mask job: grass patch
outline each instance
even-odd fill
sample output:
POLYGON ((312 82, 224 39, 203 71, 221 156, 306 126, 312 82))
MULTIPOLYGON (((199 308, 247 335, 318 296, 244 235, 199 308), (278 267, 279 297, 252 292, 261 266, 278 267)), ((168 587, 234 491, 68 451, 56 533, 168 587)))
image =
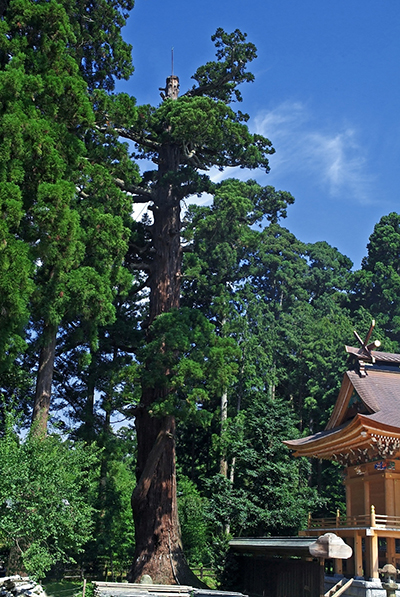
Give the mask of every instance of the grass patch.
POLYGON ((83 583, 80 581, 72 581, 62 580, 64 581, 52 582, 47 582, 42 585, 48 597, 73 597, 76 595, 81 595, 82 593, 83 583))

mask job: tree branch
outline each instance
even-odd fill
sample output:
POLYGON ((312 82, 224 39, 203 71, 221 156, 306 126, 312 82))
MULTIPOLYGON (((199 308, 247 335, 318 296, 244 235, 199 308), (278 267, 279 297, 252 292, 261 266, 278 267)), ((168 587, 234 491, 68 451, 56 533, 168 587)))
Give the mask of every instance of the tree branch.
POLYGON ((134 263, 129 263, 128 267, 136 271, 145 271, 149 272, 151 271, 151 267, 150 264, 146 263, 136 262, 132 262, 134 263))
POLYGON ((133 195, 137 203, 146 203, 153 200, 153 196, 152 192, 142 188, 141 186, 130 185, 126 183, 122 179, 116 178, 115 181, 116 185, 122 190, 133 195))
MULTIPOLYGON (((117 186, 122 190, 132 195, 137 203, 146 203, 153 200, 153 197, 151 191, 147 191, 141 187, 137 186, 131 185, 126 184, 122 179, 117 178, 113 180, 117 186)), ((91 196, 78 187, 76 187, 76 191, 78 192, 79 196, 86 200, 91 196)))
POLYGON ((162 144, 156 141, 144 136, 143 133, 138 133, 130 129, 127 129, 123 127, 107 126, 98 126, 94 127, 102 133, 113 132, 117 133, 120 137, 128 139, 134 142, 138 145, 146 148, 156 152, 161 148, 162 144))
POLYGON ((234 82, 235 80, 233 72, 228 72, 225 76, 218 79, 211 83, 201 85, 197 87, 193 87, 192 89, 187 91, 184 95, 189 97, 200 96, 206 95, 215 90, 218 90, 224 85, 231 82, 234 82))
POLYGON ((154 151, 158 151, 162 147, 162 143, 156 141, 144 136, 142 133, 137 133, 131 130, 125 129, 126 128, 115 127, 114 129, 121 137, 126 138, 138 144, 154 151))

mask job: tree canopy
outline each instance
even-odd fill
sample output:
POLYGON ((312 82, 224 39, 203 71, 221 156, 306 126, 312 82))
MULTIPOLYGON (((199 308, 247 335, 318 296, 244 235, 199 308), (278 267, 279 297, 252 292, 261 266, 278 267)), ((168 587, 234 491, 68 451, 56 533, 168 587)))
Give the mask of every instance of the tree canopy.
POLYGON ((134 97, 115 91, 115 82, 132 74, 130 47, 120 35, 133 2, 103 0, 95 4, 53 0, 11 0, 2 4, 0 55, 0 370, 1 413, 0 462, 3 477, 0 534, 10 551, 10 568, 22 566, 42 577, 56 563, 74 561, 95 567, 129 568, 133 581, 149 573, 155 582, 196 583, 182 553, 184 549, 190 563, 219 565, 230 535, 293 534, 304 525, 309 510, 331 513, 343 498, 336 469, 292 459, 282 440, 322 429, 331 413, 346 363, 342 344, 351 343, 354 326, 362 334, 374 316, 385 350, 398 350, 399 332, 398 292, 399 214, 386 215, 375 227, 360 271, 353 272, 351 260, 323 241, 307 245, 281 225, 294 201, 291 193, 257 183, 257 172, 267 173, 273 148, 270 139, 250 132, 247 115, 240 111, 241 85, 255 80, 247 66, 256 58, 256 48, 241 31, 215 33, 216 59, 196 69, 193 86, 179 96, 177 77, 169 76, 159 106, 138 105, 134 97), (22 414, 18 425, 32 428, 24 440, 17 436, 11 413, 16 409, 22 414), (212 170, 242 169, 240 180, 224 174, 221 182, 213 182, 212 170), (149 204, 149 213, 139 223, 131 217, 135 204, 149 204), (115 418, 124 419, 122 429, 115 429, 115 418), (207 193, 207 204, 195 199, 207 193), (134 524, 130 517, 131 492, 134 524))

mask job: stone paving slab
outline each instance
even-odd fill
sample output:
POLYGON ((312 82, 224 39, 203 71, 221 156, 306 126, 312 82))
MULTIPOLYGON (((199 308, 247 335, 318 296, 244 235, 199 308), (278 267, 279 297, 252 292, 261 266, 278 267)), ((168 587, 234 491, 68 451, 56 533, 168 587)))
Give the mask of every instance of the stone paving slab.
POLYGON ((221 591, 209 589, 200 589, 185 585, 164 585, 150 584, 128 583, 114 583, 112 582, 94 581, 95 595, 99 597, 178 597, 246 597, 242 593, 221 591))

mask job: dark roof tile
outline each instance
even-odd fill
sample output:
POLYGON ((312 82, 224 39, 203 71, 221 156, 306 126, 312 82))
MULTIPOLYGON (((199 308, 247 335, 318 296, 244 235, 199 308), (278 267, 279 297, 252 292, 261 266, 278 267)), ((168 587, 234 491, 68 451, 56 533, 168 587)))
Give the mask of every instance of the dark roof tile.
POLYGON ((359 377, 357 373, 353 371, 348 371, 347 374, 357 393, 371 414, 367 415, 368 419, 388 425, 400 427, 400 375, 395 371, 384 371, 371 368, 367 370, 367 375, 364 377, 359 377))

